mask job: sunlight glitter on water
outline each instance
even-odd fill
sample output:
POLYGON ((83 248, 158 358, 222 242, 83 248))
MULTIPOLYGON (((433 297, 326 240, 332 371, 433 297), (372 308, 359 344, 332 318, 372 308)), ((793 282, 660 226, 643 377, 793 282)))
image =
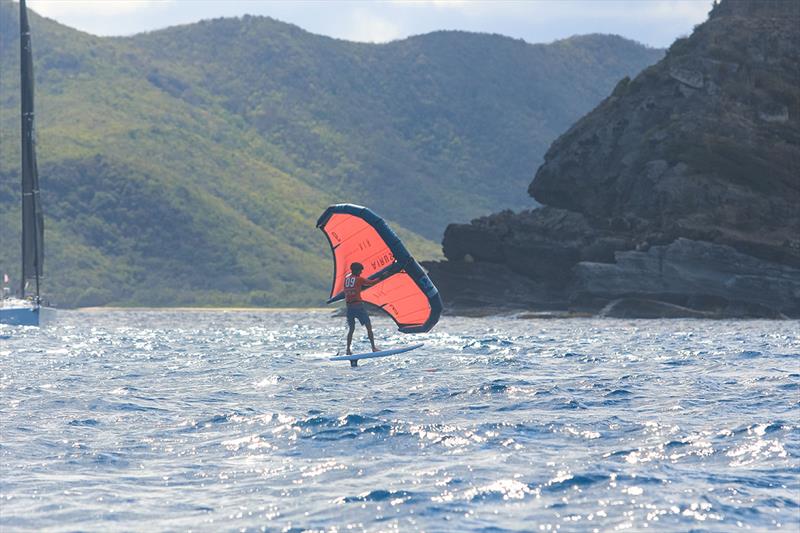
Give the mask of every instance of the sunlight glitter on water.
POLYGON ((394 332, 389 321, 375 320, 380 346, 425 341, 423 350, 364 363, 356 370, 326 360, 343 347, 342 319, 318 313, 194 313, 171 311, 115 311, 104 314, 65 312, 52 327, 2 329, 0 381, 0 527, 4 529, 269 530, 298 529, 570 531, 644 529, 729 531, 734 528, 798 530, 800 523, 800 345, 797 322, 576 320, 444 319, 432 333, 410 337, 394 332))

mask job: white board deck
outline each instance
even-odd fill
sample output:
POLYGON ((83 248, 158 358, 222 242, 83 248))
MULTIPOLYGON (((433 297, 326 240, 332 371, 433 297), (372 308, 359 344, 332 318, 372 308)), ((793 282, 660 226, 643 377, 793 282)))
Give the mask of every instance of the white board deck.
POLYGON ((415 345, 372 352, 358 354, 339 356, 330 358, 331 361, 348 361, 384 357, 404 353, 425 346, 421 343, 415 345))

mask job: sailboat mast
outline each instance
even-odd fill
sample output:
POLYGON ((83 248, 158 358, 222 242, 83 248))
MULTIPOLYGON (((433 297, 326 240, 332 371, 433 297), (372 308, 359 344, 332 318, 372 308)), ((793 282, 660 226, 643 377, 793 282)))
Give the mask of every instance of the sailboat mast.
POLYGON ((34 105, 34 87, 31 37, 25 0, 20 0, 20 45, 21 134, 21 172, 22 194, 22 261, 21 294, 24 299, 27 280, 34 276, 36 283, 36 298, 39 302, 39 279, 42 273, 43 245, 43 216, 40 206, 40 196, 35 148, 34 105))

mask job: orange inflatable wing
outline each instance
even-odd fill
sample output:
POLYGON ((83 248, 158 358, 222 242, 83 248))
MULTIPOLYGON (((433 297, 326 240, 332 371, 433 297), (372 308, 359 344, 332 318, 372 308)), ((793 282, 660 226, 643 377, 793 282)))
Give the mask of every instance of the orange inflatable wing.
POLYGON ((392 317, 401 332, 414 333, 429 331, 438 321, 442 310, 442 303, 438 291, 425 272, 409 253, 398 237, 379 216, 367 208, 350 204, 339 204, 328 207, 316 224, 327 237, 334 257, 334 271, 329 303, 342 299, 344 295, 344 279, 352 262, 359 262, 364 266, 363 277, 374 280, 381 280, 377 284, 362 291, 362 299, 380 308, 392 317))

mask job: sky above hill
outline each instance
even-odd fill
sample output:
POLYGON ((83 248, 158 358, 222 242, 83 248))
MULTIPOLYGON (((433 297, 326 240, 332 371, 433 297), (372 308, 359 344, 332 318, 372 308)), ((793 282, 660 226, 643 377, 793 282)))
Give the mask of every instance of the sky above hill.
POLYGON ((98 35, 127 35, 210 18, 238 16, 246 14, 268 16, 297 25, 311 32, 343 39, 367 42, 384 42, 438 30, 460 30, 501 34, 534 43, 547 42, 577 34, 596 33, 618 34, 654 47, 666 47, 679 37, 690 34, 695 25, 704 21, 713 0, 496 0, 492 1, 446 0, 326 1, 230 0, 223 2, 211 0, 28 0, 29 7, 38 13, 72 27, 98 35))

